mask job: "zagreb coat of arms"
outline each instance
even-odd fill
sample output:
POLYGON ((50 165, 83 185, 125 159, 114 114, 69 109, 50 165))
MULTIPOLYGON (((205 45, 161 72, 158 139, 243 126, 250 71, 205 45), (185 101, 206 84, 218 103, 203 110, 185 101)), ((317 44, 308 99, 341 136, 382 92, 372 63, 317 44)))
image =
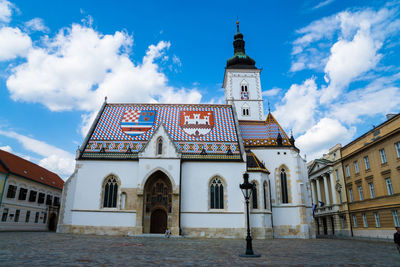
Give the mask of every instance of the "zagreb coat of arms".
POLYGON ((181 118, 180 125, 184 132, 192 136, 197 137, 201 137, 209 133, 213 129, 214 125, 214 117, 212 111, 181 111, 181 118))
POLYGON ((156 110, 136 110, 130 109, 125 112, 122 118, 121 123, 121 128, 124 133, 133 136, 137 136, 143 134, 152 128, 155 120, 156 114, 156 110))

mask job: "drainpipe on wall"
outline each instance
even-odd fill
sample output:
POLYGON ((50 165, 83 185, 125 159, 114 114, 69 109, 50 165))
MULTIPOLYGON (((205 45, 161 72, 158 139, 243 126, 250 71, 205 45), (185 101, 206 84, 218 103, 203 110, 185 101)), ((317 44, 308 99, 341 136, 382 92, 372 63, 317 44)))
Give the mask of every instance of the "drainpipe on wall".
POLYGON ((11 173, 8 173, 5 178, 4 184, 3 187, 1 196, 0 201, 0 207, 1 207, 3 196, 4 198, 4 193, 6 186, 7 180, 10 174, 11 173))
POLYGON ((271 189, 270 183, 270 179, 268 177, 268 181, 269 195, 270 204, 271 218, 271 222, 272 234, 272 238, 274 238, 274 232, 273 219, 272 204, 271 189))
POLYGON ((180 163, 180 171, 179 188, 179 214, 178 221, 179 233, 180 237, 182 235, 181 222, 181 197, 182 199, 181 191, 182 175, 182 160, 180 163))

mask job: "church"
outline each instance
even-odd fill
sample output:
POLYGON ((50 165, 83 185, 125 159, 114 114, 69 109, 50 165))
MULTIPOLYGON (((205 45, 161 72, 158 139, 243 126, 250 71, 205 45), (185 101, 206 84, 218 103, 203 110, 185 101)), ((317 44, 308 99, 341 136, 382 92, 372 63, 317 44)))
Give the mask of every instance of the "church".
POLYGON ((271 113, 265 115, 264 111, 260 77, 261 70, 255 66, 255 61, 245 53, 245 42, 237 24, 237 31, 234 37, 234 56, 227 60, 223 84, 226 104, 178 104, 110 103, 104 102, 83 143, 77 151, 75 171, 64 185, 60 215, 57 231, 63 233, 124 235, 131 236, 165 232, 168 228, 176 236, 215 238, 243 238, 246 234, 246 206, 239 184, 243 183, 243 174, 247 172, 253 187, 250 203, 250 222, 253 238, 259 239, 282 238, 312 238, 316 236, 313 228, 311 196, 305 161, 300 155, 293 136, 288 136, 271 113))

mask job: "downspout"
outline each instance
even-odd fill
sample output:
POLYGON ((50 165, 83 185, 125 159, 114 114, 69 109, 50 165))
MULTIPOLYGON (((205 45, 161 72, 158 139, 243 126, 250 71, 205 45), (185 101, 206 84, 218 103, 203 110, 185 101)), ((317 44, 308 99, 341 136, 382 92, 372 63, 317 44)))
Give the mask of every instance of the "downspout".
POLYGON ((4 185, 2 191, 1 197, 0 200, 0 207, 1 207, 3 196, 4 198, 4 193, 8 177, 9 177, 10 173, 9 171, 5 178, 4 185))
POLYGON ((182 235, 181 222, 181 197, 182 199, 181 191, 182 175, 182 159, 180 162, 180 170, 179 187, 179 214, 178 221, 179 233, 180 237, 182 235))
POLYGON ((268 181, 269 195, 270 204, 271 218, 271 222, 272 234, 272 238, 274 238, 274 232, 273 219, 272 204, 271 188, 270 184, 270 180, 268 177, 268 181))

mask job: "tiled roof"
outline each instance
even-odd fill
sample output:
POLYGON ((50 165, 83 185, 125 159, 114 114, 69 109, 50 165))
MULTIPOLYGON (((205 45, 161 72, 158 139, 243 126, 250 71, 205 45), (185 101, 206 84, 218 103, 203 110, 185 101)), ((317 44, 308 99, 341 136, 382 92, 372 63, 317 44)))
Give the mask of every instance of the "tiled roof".
POLYGON ((55 188, 62 189, 64 182, 58 175, 50 171, 31 162, 21 158, 6 151, 0 150, 0 161, 8 168, 9 172, 23 177, 55 188))
POLYGON ((278 139, 279 133, 282 139, 282 146, 292 146, 289 138, 285 132, 270 112, 265 121, 247 121, 243 120, 239 121, 239 126, 240 130, 243 140, 245 146, 248 147, 271 146, 278 146, 278 139))
POLYGON ((247 161, 247 171, 250 172, 260 172, 258 171, 264 172, 268 174, 270 174, 269 170, 265 167, 265 166, 250 149, 246 151, 247 161))
POLYGON ((135 158, 149 140, 159 125, 163 124, 167 132, 184 158, 217 158, 240 159, 240 149, 232 109, 230 105, 207 105, 199 104, 195 105, 177 104, 106 104, 84 148, 81 158, 135 158))

